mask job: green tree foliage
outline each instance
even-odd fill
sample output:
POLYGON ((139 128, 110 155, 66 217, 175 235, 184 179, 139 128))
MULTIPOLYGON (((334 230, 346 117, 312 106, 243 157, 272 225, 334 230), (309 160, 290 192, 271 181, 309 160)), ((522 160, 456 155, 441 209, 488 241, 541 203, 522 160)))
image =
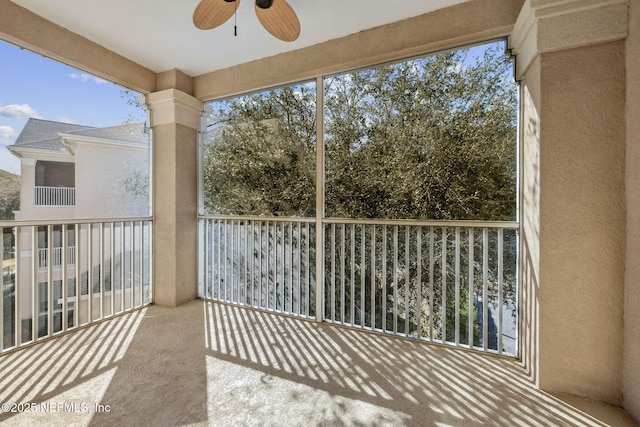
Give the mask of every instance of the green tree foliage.
POLYGON ((0 170, 0 220, 13 220, 14 216, 13 211, 19 210, 20 196, 20 177, 16 175, 0 170))
POLYGON ((221 214, 295 216, 312 216, 315 212, 315 144, 316 138, 315 85, 309 84, 284 88, 214 104, 215 109, 204 157, 205 199, 207 211, 221 214))
POLYGON ((149 177, 148 172, 139 170, 125 162, 124 167, 125 175, 119 179, 119 184, 121 191, 121 196, 126 202, 127 199, 134 200, 140 199, 144 200, 148 200, 149 194, 149 177))
MULTIPOLYGON (((328 216, 355 218, 385 218, 515 220, 516 194, 516 155, 517 87, 513 81, 511 62, 500 42, 485 50, 481 57, 472 58, 468 50, 459 50, 328 78, 325 82, 326 210, 328 216)), ((308 216, 315 212, 315 90, 312 84, 282 88, 214 103, 214 113, 204 161, 206 208, 209 213, 251 215, 308 216)))
POLYGON ((327 108, 326 133, 327 139, 327 212, 329 216, 357 218, 389 218, 515 220, 517 91, 511 73, 511 62, 499 46, 494 46, 476 60, 470 58, 467 50, 460 50, 335 77, 327 81, 327 108))

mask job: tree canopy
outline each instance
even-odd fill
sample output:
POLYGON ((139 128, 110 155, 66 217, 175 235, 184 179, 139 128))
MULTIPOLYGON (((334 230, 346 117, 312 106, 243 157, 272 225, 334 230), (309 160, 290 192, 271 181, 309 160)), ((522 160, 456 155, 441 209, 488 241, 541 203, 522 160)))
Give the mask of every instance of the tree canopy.
MULTIPOLYGON (((511 61, 502 43, 493 43, 478 49, 462 49, 331 77, 324 79, 325 206, 326 216, 353 218, 514 220, 516 215, 517 87, 514 81, 511 61)), ((315 216, 316 166, 316 89, 314 83, 305 83, 215 102, 204 158, 206 213, 249 215, 315 216)))
POLYGON ((14 215, 13 211, 19 210, 20 200, 20 176, 1 170, 0 171, 0 220, 14 220, 14 215))

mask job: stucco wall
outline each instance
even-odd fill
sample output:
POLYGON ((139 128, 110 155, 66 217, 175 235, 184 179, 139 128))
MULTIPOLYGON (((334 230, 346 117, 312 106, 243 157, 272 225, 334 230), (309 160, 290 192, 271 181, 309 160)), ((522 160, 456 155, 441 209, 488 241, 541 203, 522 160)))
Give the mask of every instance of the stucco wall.
POLYGON ((539 337, 539 325, 540 235, 540 117, 539 109, 540 105, 540 62, 536 59, 530 66, 529 72, 524 76, 521 82, 522 127, 521 174, 522 185, 521 204, 522 213, 521 258, 520 329, 520 335, 521 357, 525 368, 534 382, 539 383, 538 357, 539 337))
POLYGON ((625 310, 624 385, 624 407, 640 421, 640 261, 640 105, 640 2, 633 0, 630 4, 629 33, 626 45, 627 50, 626 54, 627 68, 626 78, 627 86, 627 157, 626 161, 627 171, 626 179, 627 209, 627 236, 625 310))
POLYGON ((135 170, 147 177, 149 173, 149 150, 93 144, 88 145, 78 144, 75 150, 76 166, 76 217, 81 218, 101 218, 145 216, 149 215, 149 204, 148 199, 137 197, 127 191, 122 181, 135 170))
POLYGON ((622 374, 625 220, 624 177, 625 147, 625 43, 620 41, 548 53, 540 55, 540 255, 540 328, 539 332, 540 386, 545 390, 565 392, 618 404, 622 402, 622 374))

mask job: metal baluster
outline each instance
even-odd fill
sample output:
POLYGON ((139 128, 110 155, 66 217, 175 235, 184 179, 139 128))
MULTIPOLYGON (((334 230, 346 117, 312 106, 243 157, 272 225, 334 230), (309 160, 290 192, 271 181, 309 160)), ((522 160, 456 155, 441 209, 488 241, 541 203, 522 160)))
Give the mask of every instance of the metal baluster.
POLYGON ((110 310, 110 314, 112 317, 115 313, 115 281, 116 283, 115 274, 115 222, 110 222, 110 246, 109 250, 110 262, 110 310))
POLYGON ((488 264, 489 260, 488 253, 488 229, 484 227, 483 232, 483 296, 482 300, 483 308, 483 348, 486 352, 488 348, 488 278, 488 264))
POLYGON ((256 292, 257 290, 255 273, 256 265, 256 241, 257 237, 256 232, 256 221, 252 219, 251 224, 251 250, 250 254, 251 264, 251 306, 260 306, 259 301, 257 304, 257 297, 256 292))
POLYGON ((376 243, 376 226, 372 224, 371 237, 371 310, 370 314, 371 318, 371 329, 375 331, 375 312, 376 314, 375 305, 376 307, 375 295, 376 257, 376 253, 375 249, 376 243))
POLYGON ((135 306, 135 223, 132 221, 130 224, 130 286, 130 307, 132 310, 135 306))
POLYGON ((47 238, 47 246, 48 250, 47 257, 47 285, 46 289, 47 299, 47 332, 46 336, 52 336, 54 331, 53 318, 53 294, 54 287, 53 280, 54 255, 53 252, 53 226, 49 224, 46 228, 47 238))
POLYGON ((393 333, 396 334, 398 333, 398 326, 397 322, 398 312, 398 288, 397 274, 398 268, 398 227, 396 224, 393 229, 393 270, 392 274, 393 278, 393 291, 394 295, 393 298, 393 333))
POLYGON ((259 283, 258 281, 259 294, 258 307, 263 308, 264 306, 262 301, 263 291, 263 281, 262 277, 263 273, 262 259, 263 247, 263 222, 259 220, 259 249, 258 253, 259 275, 259 283))
POLYGON ((382 322, 382 331, 385 332, 387 331, 387 305, 386 307, 387 299, 387 239, 388 235, 387 230, 387 225, 383 225, 382 244, 382 306, 381 310, 382 322))
MULTIPOLYGON (((67 253, 68 245, 67 226, 65 223, 62 227, 62 252, 61 256, 62 266, 61 277, 62 283, 61 287, 62 297, 61 324, 61 328, 62 332, 66 332, 68 328, 68 312, 67 296, 68 291, 67 278, 67 253)), ((0 248, 2 247, 0 244, 0 248)))
POLYGON ((409 303, 410 281, 410 229, 409 225, 404 227, 405 235, 405 263, 404 267, 405 271, 404 290, 404 299, 405 305, 404 309, 405 321, 405 335, 408 336, 409 334, 409 326, 410 320, 409 303))
POLYGON ((125 223, 120 221, 120 277, 120 312, 125 312, 125 289, 126 285, 125 266, 126 262, 125 259, 126 255, 125 244, 125 223))
POLYGON ((422 339, 422 227, 418 225, 417 229, 416 244, 416 253, 417 273, 416 282, 417 286, 416 295, 416 302, 417 306, 416 308, 417 330, 417 338, 422 339))
POLYGON ((469 240, 468 283, 469 288, 468 305, 469 316, 468 321, 468 342, 469 348, 473 348, 474 342, 474 293, 474 248, 475 246, 474 229, 470 227, 468 231, 469 235, 469 240))
POLYGON ((105 285, 104 258, 104 223, 99 223, 99 259, 98 263, 99 269, 99 287, 100 285, 99 301, 100 305, 99 310, 99 319, 104 319, 104 299, 105 285))
POLYGON ((144 266, 144 253, 145 249, 144 240, 144 225, 141 220, 139 223, 139 250, 138 252, 140 261, 139 268, 139 288, 140 296, 139 294, 140 302, 139 307, 144 306, 144 277, 145 273, 144 266))
POLYGON ((310 316, 310 310, 311 298, 310 294, 311 282, 310 254, 310 250, 311 244, 310 244, 312 228, 311 224, 307 223, 306 226, 306 236, 305 243, 306 241, 305 254, 306 271, 305 296, 305 312, 306 316, 310 316))
POLYGON ((365 280, 366 274, 366 227, 363 223, 361 226, 361 263, 360 268, 361 272, 360 295, 360 304, 361 302, 360 317, 361 327, 364 328, 365 326, 366 311, 365 308, 365 294, 366 284, 365 280))
POLYGON ((78 224, 74 224, 74 236, 75 252, 74 256, 75 260, 75 295, 74 324, 74 328, 79 327, 79 323, 81 318, 80 314, 81 310, 81 294, 80 271, 80 260, 81 256, 80 245, 80 236, 81 226, 78 224))
POLYGON ((455 231, 455 344, 460 346, 460 274, 460 228, 456 226, 455 231))
POLYGON ((435 266, 434 251, 434 228, 432 225, 429 229, 429 294, 429 325, 430 341, 434 341, 434 315, 433 317, 434 309, 434 270, 435 266))
POLYGON ((441 309, 442 311, 442 342, 446 344, 447 338, 447 314, 446 310, 447 294, 447 282, 446 278, 447 272, 446 264, 447 258, 447 231, 445 227, 441 227, 442 240, 441 269, 442 291, 441 289, 442 297, 441 309))
POLYGON ((355 224, 351 224, 351 265, 350 269, 351 275, 350 289, 351 293, 350 307, 351 311, 351 325, 355 327, 355 245, 355 224))
POLYGON ((331 259, 331 292, 330 300, 331 310, 331 321, 335 322, 335 278, 336 272, 335 251, 336 243, 335 228, 335 224, 332 223, 330 227, 330 231, 331 253, 330 251, 331 259))
MULTIPOLYGON (((285 222, 280 222, 281 234, 280 255, 281 253, 280 262, 281 271, 280 278, 280 312, 286 312, 286 301, 285 297, 287 285, 286 282, 286 277, 285 266, 286 262, 285 251, 285 222)), ((277 236, 276 238, 276 245, 277 243, 277 236)))
POLYGON ((503 350, 503 312, 504 310, 503 299, 503 238, 504 236, 503 229, 499 229, 498 232, 498 302, 497 306, 498 312, 498 347, 497 349, 499 354, 502 354, 503 350))
POLYGON ((346 225, 343 223, 341 227, 341 243, 340 247, 341 269, 341 280, 340 303, 340 317, 341 323, 345 324, 345 301, 346 271, 346 252, 345 254, 346 246, 346 239, 345 237, 346 225))
POLYGON ((294 257, 293 242, 292 238, 293 234, 293 223, 289 221, 288 232, 288 245, 290 256, 287 256, 286 258, 289 264, 288 284, 289 292, 289 308, 288 312, 293 314, 293 269, 294 263, 293 261, 294 257))
MULTIPOLYGON (((273 240, 269 239, 268 243, 271 243, 271 247, 273 254, 273 264, 268 264, 267 269, 269 265, 273 265, 273 272, 272 279, 270 282, 272 286, 271 290, 272 294, 272 299, 271 297, 272 305, 271 309, 277 310, 277 254, 278 250, 277 243, 277 222, 273 220, 273 230, 272 234, 273 236, 273 240)), ((269 221, 268 223, 268 229, 269 227, 269 221)))

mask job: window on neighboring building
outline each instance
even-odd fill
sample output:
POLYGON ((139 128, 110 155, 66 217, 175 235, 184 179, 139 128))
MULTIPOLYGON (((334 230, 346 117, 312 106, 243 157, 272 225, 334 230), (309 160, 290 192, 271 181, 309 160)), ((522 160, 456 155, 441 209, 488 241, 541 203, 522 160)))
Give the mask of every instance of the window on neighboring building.
POLYGON ((64 187, 71 188, 75 186, 75 164, 66 162, 55 162, 38 160, 36 163, 35 174, 35 186, 56 187, 64 187))

